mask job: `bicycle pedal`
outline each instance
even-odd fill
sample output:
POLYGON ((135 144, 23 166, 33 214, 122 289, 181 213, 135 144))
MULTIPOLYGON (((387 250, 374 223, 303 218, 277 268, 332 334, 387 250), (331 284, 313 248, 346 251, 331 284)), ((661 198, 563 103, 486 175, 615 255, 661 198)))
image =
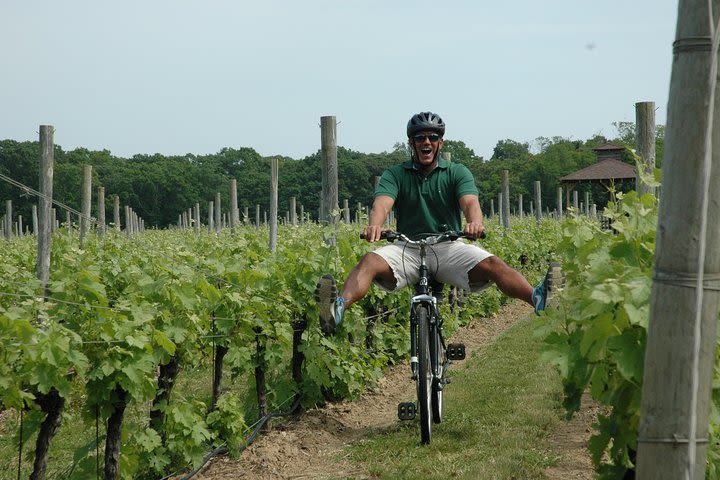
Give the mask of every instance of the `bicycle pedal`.
POLYGON ((398 418, 401 420, 411 420, 415 419, 416 415, 416 405, 412 402, 402 402, 398 404, 398 418))
POLYGON ((461 343, 454 343, 452 344, 448 344, 447 349, 447 358, 450 360, 462 360, 466 358, 465 345, 461 343))

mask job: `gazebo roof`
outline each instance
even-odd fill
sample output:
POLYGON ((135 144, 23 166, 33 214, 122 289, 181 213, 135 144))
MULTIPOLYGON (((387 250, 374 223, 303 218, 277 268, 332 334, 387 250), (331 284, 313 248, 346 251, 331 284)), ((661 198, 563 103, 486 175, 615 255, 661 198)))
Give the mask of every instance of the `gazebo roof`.
POLYGON ((621 146, 611 143, 607 143, 592 149, 597 152, 602 151, 621 151, 625 150, 625 147, 621 146))
POLYGON ((633 165, 614 159, 603 159, 594 164, 565 176, 560 179, 563 182, 592 181, 629 179, 636 178, 636 169, 633 165))

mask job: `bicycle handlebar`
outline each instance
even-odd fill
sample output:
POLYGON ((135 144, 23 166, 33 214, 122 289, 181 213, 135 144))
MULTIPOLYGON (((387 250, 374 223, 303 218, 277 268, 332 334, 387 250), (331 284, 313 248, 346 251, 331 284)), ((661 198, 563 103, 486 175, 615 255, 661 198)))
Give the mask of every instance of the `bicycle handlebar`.
MULTIPOLYGON (((431 243, 439 243, 446 240, 454 241, 460 238, 466 238, 475 239, 472 237, 467 236, 464 232, 451 230, 442 233, 434 237, 435 241, 431 243)), ((402 233, 390 230, 381 231, 380 239, 392 242, 398 239, 411 243, 419 243, 418 241, 414 241, 410 239, 402 233)), ((482 239, 486 239, 486 232, 484 229, 477 238, 482 239)), ((360 239, 365 239, 364 233, 360 234, 360 239)))

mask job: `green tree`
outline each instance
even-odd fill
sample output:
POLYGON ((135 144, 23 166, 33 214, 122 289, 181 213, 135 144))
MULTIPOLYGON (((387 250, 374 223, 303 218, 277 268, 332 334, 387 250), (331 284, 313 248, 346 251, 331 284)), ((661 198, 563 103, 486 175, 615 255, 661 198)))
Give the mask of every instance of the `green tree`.
POLYGON ((529 143, 522 143, 509 139, 498 141, 498 142, 494 148, 491 159, 499 160, 508 159, 518 159, 522 160, 530 158, 529 143))

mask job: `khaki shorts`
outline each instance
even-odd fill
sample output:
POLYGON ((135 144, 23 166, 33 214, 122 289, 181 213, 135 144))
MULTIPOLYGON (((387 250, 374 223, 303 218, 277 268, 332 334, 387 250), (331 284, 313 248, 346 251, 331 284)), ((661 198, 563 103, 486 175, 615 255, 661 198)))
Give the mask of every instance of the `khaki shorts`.
MULTIPOLYGON (((437 281, 475 292, 478 292, 490 286, 491 282, 469 285, 468 272, 479 263, 494 255, 474 245, 458 240, 453 242, 444 242, 426 249, 426 263, 430 273, 437 281)), ((391 285, 385 285, 375 281, 383 289, 389 291, 397 291, 409 285, 415 285, 419 280, 419 271, 420 260, 418 247, 409 245, 404 242, 398 242, 394 244, 383 246, 373 252, 381 257, 390 265, 397 283, 394 289, 391 285)))

